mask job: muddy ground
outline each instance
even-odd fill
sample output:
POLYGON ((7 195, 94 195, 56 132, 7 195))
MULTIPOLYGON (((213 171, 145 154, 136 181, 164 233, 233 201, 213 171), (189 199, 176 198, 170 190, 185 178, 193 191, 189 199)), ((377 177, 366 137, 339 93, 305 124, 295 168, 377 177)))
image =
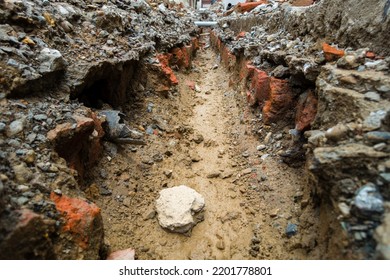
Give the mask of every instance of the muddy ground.
MULTIPOLYGON (((166 99, 156 95, 134 98, 139 101, 126 109, 128 120, 135 128, 145 130, 149 133, 146 146, 115 146, 110 143, 103 159, 91 172, 87 194, 102 210, 106 242, 112 251, 133 247, 138 259, 297 259, 318 258, 321 248, 315 244, 314 237, 317 218, 315 211, 308 203, 309 188, 303 168, 291 168, 281 161, 276 151, 268 152, 272 143, 261 143, 252 131, 262 129, 272 131, 271 127, 263 127, 258 117, 259 111, 248 106, 240 89, 229 85, 229 74, 219 63, 219 59, 210 47, 199 51, 190 72, 178 74, 179 82, 178 90, 166 99), (204 196, 206 203, 204 221, 194 227, 190 236, 167 232, 159 226, 154 207, 160 189, 186 184, 204 196), (289 223, 297 225, 297 235, 289 237, 285 234, 289 223)), ((288 133, 280 133, 279 150, 290 141, 288 133)), ((204 45, 208 45, 208 34, 203 34, 204 45)))

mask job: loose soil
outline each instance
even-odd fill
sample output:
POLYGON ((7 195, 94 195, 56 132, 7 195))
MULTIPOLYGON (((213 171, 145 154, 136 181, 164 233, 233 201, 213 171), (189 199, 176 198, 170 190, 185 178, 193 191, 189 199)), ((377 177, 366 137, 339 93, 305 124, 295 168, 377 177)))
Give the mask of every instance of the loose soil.
MULTIPOLYGON (((199 51, 193 63, 193 69, 188 73, 178 73, 179 84, 178 91, 167 98, 155 95, 135 97, 132 104, 125 108, 130 126, 144 130, 151 124, 159 124, 147 138, 147 146, 120 146, 106 145, 106 156, 91 173, 91 180, 86 192, 93 201, 101 208, 104 221, 106 242, 112 251, 134 247, 137 259, 298 259, 319 258, 320 248, 315 244, 314 237, 317 220, 315 210, 307 203, 310 192, 303 168, 290 168, 274 153, 267 155, 267 150, 257 151, 256 146, 263 144, 253 132, 260 126, 259 111, 248 106, 241 91, 228 86, 230 75, 219 63, 218 58, 210 48, 199 51), (204 221, 195 226, 189 236, 169 232, 160 227, 154 209, 154 205, 161 189, 185 184, 203 195, 206 203, 204 221), (288 238, 284 232, 289 222, 298 225, 298 234, 288 238), (196 83, 198 91, 191 89, 191 82, 196 83)), ((284 132, 281 149, 289 140, 289 134, 284 132)), ((267 149, 272 143, 267 143, 267 149)))

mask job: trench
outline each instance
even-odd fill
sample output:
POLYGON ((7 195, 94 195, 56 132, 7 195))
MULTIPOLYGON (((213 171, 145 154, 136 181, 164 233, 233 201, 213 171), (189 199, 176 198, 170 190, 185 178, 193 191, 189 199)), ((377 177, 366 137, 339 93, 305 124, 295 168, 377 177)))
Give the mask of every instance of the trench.
MULTIPOLYGON (((102 210, 105 232, 105 242, 112 251, 135 248, 137 259, 308 259, 321 258, 324 250, 316 241, 316 233, 320 227, 317 208, 310 202, 311 190, 304 167, 300 164, 293 167, 285 163, 276 153, 291 144, 286 122, 284 126, 268 126, 261 122, 261 112, 259 108, 248 105, 244 91, 231 82, 232 70, 223 66, 218 53, 211 48, 201 48, 192 63, 192 70, 176 72, 179 82, 177 89, 165 97, 152 93, 140 95, 133 94, 131 101, 121 106, 129 126, 145 132, 147 145, 143 146, 121 145, 105 142, 104 156, 94 168, 88 171, 85 190, 87 197, 98 205, 102 210), (169 232, 161 228, 157 220, 154 205, 161 189, 185 185, 197 190, 205 199, 204 220, 196 225, 190 234, 185 235, 169 232), (266 140, 258 134, 274 135, 266 140), (286 229, 294 227, 293 234, 286 229)), ((200 36, 203 47, 210 45, 208 32, 200 36)), ((93 87, 104 89, 105 85, 98 81, 93 87)))

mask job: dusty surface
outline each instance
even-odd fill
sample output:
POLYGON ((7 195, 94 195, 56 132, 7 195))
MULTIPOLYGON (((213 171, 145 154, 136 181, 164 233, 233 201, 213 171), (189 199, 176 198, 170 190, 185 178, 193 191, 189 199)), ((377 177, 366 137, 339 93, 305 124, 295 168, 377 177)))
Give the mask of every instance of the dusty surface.
POLYGON ((131 247, 136 249, 136 257, 140 259, 251 259, 256 258, 279 259, 304 259, 312 257, 307 252, 310 246, 301 244, 301 237, 306 236, 306 243, 310 243, 307 229, 315 223, 310 208, 305 213, 305 223, 300 226, 299 219, 301 212, 303 191, 306 185, 305 176, 302 169, 293 169, 271 156, 261 159, 266 150, 257 152, 256 147, 261 144, 250 132, 258 122, 240 93, 228 87, 229 77, 222 66, 213 69, 219 60, 211 50, 199 51, 198 57, 194 62, 195 69, 189 75, 179 74, 180 83, 178 93, 164 100, 157 96, 147 97, 139 112, 127 113, 134 126, 144 126, 157 117, 167 121, 165 132, 155 128, 153 135, 149 135, 148 145, 143 147, 118 147, 118 153, 109 161, 106 156, 93 172, 93 185, 86 191, 101 208, 105 226, 106 241, 113 251, 131 247), (167 232, 160 227, 155 217, 154 205, 160 189, 182 184, 189 186, 204 196, 206 204, 204 221, 195 226, 190 237, 167 232), (298 235, 289 238, 284 234, 288 222, 298 224, 298 235), (92 189, 103 186, 112 191, 112 195, 100 196, 92 189), (198 93, 189 87, 190 82, 195 82, 198 93), (147 113, 147 107, 154 103, 153 112, 147 113))

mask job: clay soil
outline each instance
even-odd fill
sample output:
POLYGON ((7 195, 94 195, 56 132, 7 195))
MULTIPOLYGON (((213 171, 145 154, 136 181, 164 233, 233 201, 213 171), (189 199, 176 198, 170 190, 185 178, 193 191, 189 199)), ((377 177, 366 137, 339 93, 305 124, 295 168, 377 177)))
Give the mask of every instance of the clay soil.
MULTIPOLYGON (((116 146, 108 145, 103 160, 90 173, 90 180, 86 191, 90 198, 101 207, 105 226, 105 240, 112 251, 134 247, 137 259, 302 259, 319 258, 320 250, 314 240, 317 217, 314 209, 307 203, 310 190, 303 168, 292 168, 283 163, 275 153, 267 155, 267 149, 259 151, 255 148, 262 143, 253 131, 259 124, 259 110, 248 106, 241 91, 228 86, 230 76, 219 62, 212 49, 199 50, 191 71, 187 73, 178 73, 179 84, 177 92, 166 97, 151 95, 134 98, 134 102, 125 109, 128 123, 134 128, 143 129, 154 123, 160 123, 147 138, 147 146, 116 146), (189 236, 165 231, 159 224, 153 207, 161 189, 185 184, 204 196, 206 204, 203 221, 195 226, 189 236), (285 232, 288 223, 297 224, 298 233, 288 239, 285 232), (190 87, 192 81, 197 85, 197 91, 190 87)), ((287 141, 288 134, 284 133, 282 138, 287 141)))

